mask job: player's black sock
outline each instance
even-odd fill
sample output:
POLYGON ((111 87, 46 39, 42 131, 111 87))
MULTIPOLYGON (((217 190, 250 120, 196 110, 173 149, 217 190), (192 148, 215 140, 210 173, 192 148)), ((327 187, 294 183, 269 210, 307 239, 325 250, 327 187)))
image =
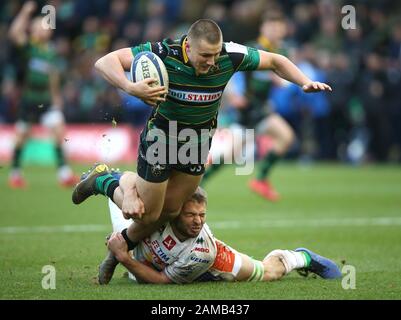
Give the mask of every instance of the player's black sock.
POLYGON ((108 197, 113 201, 113 197, 115 189, 119 186, 119 181, 116 179, 110 174, 105 174, 107 175, 103 175, 96 178, 95 185, 96 191, 108 197))
POLYGON ((109 184, 107 188, 106 195, 114 202, 113 197, 115 189, 119 186, 119 181, 114 178, 113 179, 109 184))
POLYGON ((20 168, 21 156, 22 151, 22 147, 16 147, 14 150, 13 154, 12 163, 12 168, 14 169, 18 169, 20 168))
POLYGON ((62 145, 55 145, 55 149, 57 165, 59 168, 65 165, 66 164, 65 159, 64 152, 61 146, 62 145))
POLYGON ((127 234, 127 228, 123 230, 122 229, 121 233, 126 242, 128 246, 128 251, 133 250, 136 246, 138 244, 130 240, 127 234))
POLYGON ((274 151, 270 151, 263 159, 257 171, 256 178, 259 180, 265 180, 268 175, 271 169, 280 157, 280 156, 275 153, 274 151))

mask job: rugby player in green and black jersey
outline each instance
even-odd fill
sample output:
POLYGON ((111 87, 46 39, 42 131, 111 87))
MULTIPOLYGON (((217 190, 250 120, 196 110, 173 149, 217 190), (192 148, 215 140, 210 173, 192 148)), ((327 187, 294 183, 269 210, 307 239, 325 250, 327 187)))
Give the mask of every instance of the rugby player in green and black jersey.
POLYGON ((50 44, 50 39, 52 35, 52 29, 47 29, 43 26, 41 17, 31 17, 36 8, 36 3, 32 1, 27 1, 11 24, 8 34, 10 39, 15 46, 18 57, 19 67, 23 69, 22 92, 22 96, 19 104, 18 117, 16 125, 16 138, 11 170, 9 178, 9 185, 13 188, 24 188, 26 184, 21 172, 21 156, 24 144, 29 136, 31 124, 39 121, 43 125, 50 129, 55 142, 55 153, 57 158, 58 174, 59 183, 63 186, 73 187, 79 180, 66 163, 62 146, 65 128, 64 117, 62 111, 62 100, 60 92, 60 85, 59 74, 56 67, 56 58, 55 53, 50 44))
MULTIPOLYGON (((154 108, 145 128, 142 132, 138 155, 138 179, 135 188, 124 192, 121 208, 125 216, 135 218, 135 222, 121 232, 130 250, 142 239, 152 233, 157 222, 168 220, 178 215, 183 204, 197 188, 204 172, 204 165, 207 155, 203 151, 204 145, 209 146, 209 136, 215 126, 222 93, 226 84, 236 71, 271 70, 283 78, 302 86, 305 92, 332 90, 327 84, 312 81, 307 77, 291 62, 283 56, 234 43, 225 43, 219 26, 213 20, 201 19, 193 24, 186 35, 177 40, 165 40, 153 43, 146 43, 130 48, 119 49, 106 55, 98 60, 95 66, 105 79, 118 88, 143 100, 154 108), (160 57, 166 66, 169 77, 169 88, 151 85, 156 79, 149 79, 133 82, 126 78, 125 71, 129 70, 134 56, 142 51, 152 51, 160 57), (199 156, 196 162, 185 163, 188 158, 186 152, 181 152, 186 146, 186 141, 180 141, 180 132, 195 132, 201 132, 197 137, 199 156), (152 141, 153 136, 161 137, 160 132, 164 133, 168 144, 166 162, 152 163, 159 149, 153 149, 152 145, 157 143, 159 148, 161 139, 152 141), (133 200, 135 193, 141 198, 144 204, 143 210, 135 206, 133 200), (169 146, 175 143, 178 148, 172 148, 170 153, 169 146), (204 135, 205 130, 210 133, 204 135)), ((73 193, 72 199, 75 204, 79 204, 91 195, 101 193, 113 198, 114 193, 119 187, 118 180, 113 177, 104 165, 98 165, 78 184, 73 193)), ((101 272, 112 272, 118 262, 110 252, 100 267, 101 272)), ((188 135, 190 144, 193 144, 192 135, 188 135)))

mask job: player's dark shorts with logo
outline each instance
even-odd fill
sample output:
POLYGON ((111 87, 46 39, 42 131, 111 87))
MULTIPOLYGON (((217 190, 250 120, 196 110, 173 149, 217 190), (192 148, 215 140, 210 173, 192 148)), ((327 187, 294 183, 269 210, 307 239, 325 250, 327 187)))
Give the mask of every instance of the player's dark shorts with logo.
POLYGON ((23 99, 22 100, 19 106, 17 119, 24 122, 29 123, 39 123, 40 118, 50 109, 50 105, 49 103, 41 104, 35 104, 30 102, 23 99))
POLYGON ((265 119, 274 113, 270 105, 269 105, 263 101, 252 101, 248 106, 248 107, 243 109, 239 109, 239 116, 238 123, 244 127, 250 129, 254 129, 265 119))
POLYGON ((160 119, 155 120, 151 115, 151 119, 141 133, 138 151, 137 172, 140 177, 147 181, 156 183, 166 181, 170 176, 173 170, 196 176, 201 175, 205 172, 205 165, 211 144, 213 131, 203 128, 202 134, 199 128, 185 128, 193 131, 190 132, 196 133, 196 137, 200 139, 197 144, 192 140, 193 136, 187 137, 186 141, 180 140, 184 135, 179 134, 183 128, 178 125, 177 131, 173 131, 178 134, 172 134, 172 130, 168 130, 169 126, 166 127, 166 120, 160 121, 160 119), (149 122, 153 121, 150 127, 149 122))

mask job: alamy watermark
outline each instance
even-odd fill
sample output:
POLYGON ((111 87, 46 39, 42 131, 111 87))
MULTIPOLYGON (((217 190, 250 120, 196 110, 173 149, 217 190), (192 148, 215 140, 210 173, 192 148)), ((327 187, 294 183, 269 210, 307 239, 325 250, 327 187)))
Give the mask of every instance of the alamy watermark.
POLYGON ((56 30, 56 10, 54 6, 50 5, 46 5, 42 7, 41 12, 42 14, 46 14, 45 15, 42 19, 42 27, 47 30, 50 29, 54 30, 55 28, 56 30))
POLYGON ((346 30, 351 29, 356 29, 356 11, 354 6, 350 5, 346 5, 342 7, 341 12, 344 15, 342 19, 341 24, 342 28, 346 30))
POLYGON ((56 270, 54 266, 52 265, 46 265, 42 267, 42 273, 46 275, 44 276, 43 277, 41 283, 43 289, 46 290, 52 289, 52 290, 56 289, 56 270))
POLYGON ((344 290, 355 289, 356 289, 356 269, 354 266, 350 265, 344 265, 341 270, 344 275, 342 279, 341 285, 344 290))
POLYGON ((236 175, 246 175, 252 173, 254 166, 254 158, 253 149, 249 148, 249 144, 253 144, 254 140, 254 130, 237 128, 232 130, 230 138, 224 142, 230 144, 230 152, 221 155, 209 157, 209 152, 211 145, 212 138, 216 132, 216 129, 200 129, 184 128, 179 129, 176 121, 170 121, 169 126, 167 131, 155 128, 148 131, 145 137, 148 147, 145 154, 140 153, 140 156, 157 171, 165 170, 166 165, 179 165, 190 166, 190 170, 200 172, 207 162, 219 164, 222 160, 224 164, 235 164, 239 166, 236 170, 236 175))

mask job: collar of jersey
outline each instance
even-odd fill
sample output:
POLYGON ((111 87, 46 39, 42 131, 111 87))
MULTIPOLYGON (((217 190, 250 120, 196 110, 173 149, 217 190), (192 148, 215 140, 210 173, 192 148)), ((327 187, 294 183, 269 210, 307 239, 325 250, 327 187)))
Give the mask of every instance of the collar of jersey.
POLYGON ((185 49, 187 42, 187 37, 185 37, 182 42, 182 53, 183 59, 185 64, 188 64, 189 59, 186 52, 186 47, 185 49))
POLYGON ((31 46, 33 46, 42 50, 44 50, 48 49, 49 45, 46 43, 41 42, 32 38, 29 41, 31 46))

